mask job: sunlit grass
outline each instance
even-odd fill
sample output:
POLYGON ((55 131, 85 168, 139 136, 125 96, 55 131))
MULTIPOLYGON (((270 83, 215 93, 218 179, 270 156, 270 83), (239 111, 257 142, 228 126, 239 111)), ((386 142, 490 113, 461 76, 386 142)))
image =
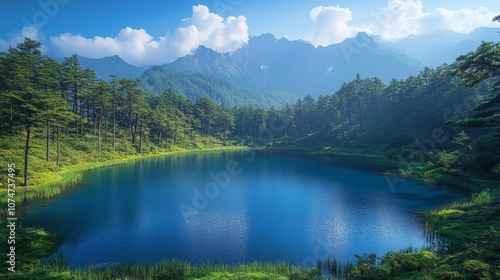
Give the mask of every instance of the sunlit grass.
MULTIPOLYGON (((233 265, 223 264, 211 264, 207 263, 197 264, 191 264, 187 262, 176 260, 166 260, 151 264, 126 264, 106 265, 102 267, 95 266, 84 269, 76 269, 71 271, 70 274, 74 279, 274 279, 278 280, 285 279, 318 279, 311 276, 311 270, 282 262, 272 263, 261 263, 257 262, 246 264, 233 265)), ((67 271, 67 267, 62 259, 56 258, 44 266, 46 270, 61 272, 67 271)))

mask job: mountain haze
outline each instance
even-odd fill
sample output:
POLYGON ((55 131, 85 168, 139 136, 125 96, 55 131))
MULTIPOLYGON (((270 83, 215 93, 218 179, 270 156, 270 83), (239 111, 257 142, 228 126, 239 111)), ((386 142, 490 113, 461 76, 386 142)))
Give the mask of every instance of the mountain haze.
POLYGON ((364 33, 360 33, 354 38, 348 39, 341 43, 317 48, 304 41, 290 41, 285 38, 277 39, 271 34, 266 34, 256 37, 251 37, 247 45, 232 53, 219 53, 204 47, 200 47, 192 54, 178 59, 171 63, 162 66, 174 72, 190 74, 197 73, 205 73, 229 80, 237 84, 261 90, 266 89, 275 89, 287 91, 300 95, 310 94, 315 95, 331 93, 337 89, 345 82, 352 80, 358 72, 364 77, 379 76, 385 83, 394 78, 402 79, 417 73, 424 67, 419 61, 400 52, 396 52, 377 43, 371 37, 364 33))
POLYGON ((411 35, 394 43, 385 43, 390 46, 402 50, 408 55, 416 58, 421 61, 425 65, 429 67, 436 67, 444 63, 451 63, 459 56, 474 50, 480 45, 482 41, 499 41, 500 37, 500 28, 496 28, 480 27, 467 34, 460 33, 452 31, 445 31, 437 32, 432 34, 415 36, 411 35))

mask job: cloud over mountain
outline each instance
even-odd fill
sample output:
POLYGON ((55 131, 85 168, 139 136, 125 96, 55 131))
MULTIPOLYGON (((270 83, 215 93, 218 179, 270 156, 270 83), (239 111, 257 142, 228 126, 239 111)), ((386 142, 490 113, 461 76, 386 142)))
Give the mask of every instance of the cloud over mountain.
POLYGON ((182 20, 178 28, 172 33, 168 33, 156 40, 143 29, 136 29, 129 27, 123 28, 116 37, 106 37, 96 36, 92 38, 86 38, 82 36, 68 33, 62 34, 56 37, 51 37, 51 43, 65 55, 76 53, 89 58, 100 58, 105 56, 118 55, 131 64, 138 65, 161 64, 173 61, 177 58, 189 54, 201 44, 220 52, 230 52, 239 48, 249 40, 248 28, 245 16, 230 16, 225 19, 218 15, 210 12, 206 5, 193 6, 191 17, 182 20))
POLYGON ((326 46, 334 43, 338 43, 349 37, 353 37, 357 32, 355 27, 348 25, 348 22, 352 20, 352 13, 349 8, 343 8, 339 6, 327 6, 329 7, 320 6, 312 9, 310 13, 311 18, 315 24, 313 34, 310 40, 315 46, 319 45, 326 46))
POLYGON ((444 30, 450 30, 462 33, 468 33, 475 28, 482 26, 498 26, 497 23, 492 22, 492 18, 499 13, 484 7, 476 9, 465 9, 453 10, 440 8, 427 12, 424 11, 424 7, 421 0, 389 0, 387 6, 377 9, 371 13, 373 21, 356 24, 350 23, 355 16, 349 9, 338 6, 331 6, 325 7, 321 6, 313 8, 310 13, 310 17, 314 23, 314 29, 309 40, 315 46, 326 46, 331 44, 340 42, 347 38, 351 37, 359 32, 365 32, 373 35, 377 35, 386 40, 391 41, 396 41, 409 35, 422 35, 444 30))

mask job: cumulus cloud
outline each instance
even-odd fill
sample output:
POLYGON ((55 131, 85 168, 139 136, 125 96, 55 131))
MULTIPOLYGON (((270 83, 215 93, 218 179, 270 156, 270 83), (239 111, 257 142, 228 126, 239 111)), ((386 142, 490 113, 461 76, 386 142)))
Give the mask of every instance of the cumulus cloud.
POLYGON ((116 37, 102 37, 86 38, 80 35, 75 35, 68 33, 51 38, 51 43, 65 54, 79 53, 80 55, 92 58, 101 58, 105 56, 118 55, 129 63, 140 66, 154 64, 161 64, 173 61, 179 57, 187 55, 201 45, 220 52, 232 52, 248 42, 248 27, 244 16, 235 17, 231 16, 225 19, 218 15, 210 12, 205 5, 193 6, 193 13, 191 17, 182 20, 179 27, 172 33, 168 33, 156 40, 143 29, 135 29, 128 27, 122 29, 116 37))
POLYGON ((450 30, 462 33, 468 33, 475 28, 483 26, 498 26, 498 24, 492 22, 492 18, 500 12, 494 12, 487 8, 450 10, 442 8, 438 8, 432 11, 426 12, 421 0, 389 0, 386 6, 378 9, 372 13, 372 21, 358 24, 350 24, 353 16, 351 11, 347 8, 343 8, 339 6, 331 6, 325 7, 321 6, 313 8, 310 13, 310 17, 314 23, 314 27, 310 41, 315 46, 319 45, 324 46, 334 43, 340 42, 362 31, 373 35, 377 35, 386 40, 391 41, 396 41, 410 35, 421 35, 446 30, 450 30))
POLYGON ((328 6, 326 7, 320 6, 312 9, 310 13, 310 17, 315 24, 315 28, 310 39, 311 43, 316 46, 320 45, 325 46, 343 41, 346 38, 351 37, 356 34, 356 27, 349 26, 348 23, 352 18, 352 13, 349 8, 343 8, 339 6, 328 6))
MULTIPOLYGON (((26 26, 20 30, 15 31, 11 33, 8 40, 4 40, 0 39, 0 51, 7 51, 9 47, 16 47, 17 45, 18 44, 23 42, 25 38, 29 38, 40 42, 43 42, 43 36, 38 27, 31 25, 33 26, 26 26)), ((45 47, 42 46, 42 51, 45 51, 45 47)))
POLYGON ((369 25, 367 32, 378 35, 387 40, 394 41, 405 37, 411 34, 417 35, 421 33, 425 28, 422 23, 423 20, 431 15, 431 13, 423 13, 424 8, 422 2, 418 0, 389 0, 387 6, 380 9, 371 15, 377 18, 376 22, 369 25))

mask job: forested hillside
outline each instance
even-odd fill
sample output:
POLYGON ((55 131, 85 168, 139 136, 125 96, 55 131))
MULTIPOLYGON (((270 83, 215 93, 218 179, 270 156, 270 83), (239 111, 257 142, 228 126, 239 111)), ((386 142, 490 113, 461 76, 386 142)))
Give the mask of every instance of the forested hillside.
POLYGON ((231 106, 249 106, 265 108, 269 108, 273 106, 280 107, 286 103, 293 103, 299 98, 295 95, 287 92, 276 90, 257 90, 237 85, 232 82, 206 74, 199 73, 195 74, 184 74, 172 72, 161 66, 156 66, 148 69, 143 75, 141 79, 143 88, 148 92, 155 94, 159 94, 170 89, 179 94, 191 100, 196 100, 200 98, 208 98, 216 103, 231 106))
POLYGON ((75 54, 60 63, 41 55, 39 42, 27 39, 23 43, 0 55, 0 132, 2 136, 2 162, 17 162, 23 157, 23 168, 18 168, 18 175, 23 177, 23 184, 29 186, 31 176, 38 177, 32 168, 41 173, 55 171, 60 167, 81 163, 72 151, 80 151, 91 155, 88 160, 100 161, 103 153, 109 159, 116 153, 128 154, 152 152, 153 147, 166 149, 177 146, 201 145, 201 142, 222 143, 234 127, 234 117, 229 107, 217 104, 206 98, 202 98, 192 101, 167 90, 159 95, 150 94, 141 89, 141 84, 139 80, 113 78, 109 83, 97 78, 93 70, 82 69, 75 54))

